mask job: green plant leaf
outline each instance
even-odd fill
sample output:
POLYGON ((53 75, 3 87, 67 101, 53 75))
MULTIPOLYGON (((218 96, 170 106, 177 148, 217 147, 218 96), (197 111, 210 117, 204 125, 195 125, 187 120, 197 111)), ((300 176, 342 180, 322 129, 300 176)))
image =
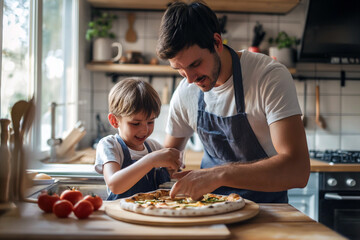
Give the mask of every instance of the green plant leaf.
POLYGON ((92 20, 88 23, 88 28, 85 36, 88 41, 90 41, 96 37, 115 38, 115 33, 111 32, 112 26, 114 19, 118 19, 116 15, 108 12, 103 12, 96 10, 91 14, 94 16, 92 20))
POLYGON ((299 44, 300 42, 300 40, 295 37, 290 37, 286 32, 282 31, 280 32, 279 32, 276 38, 269 38, 269 44, 276 44, 279 49, 284 48, 290 48, 299 44))

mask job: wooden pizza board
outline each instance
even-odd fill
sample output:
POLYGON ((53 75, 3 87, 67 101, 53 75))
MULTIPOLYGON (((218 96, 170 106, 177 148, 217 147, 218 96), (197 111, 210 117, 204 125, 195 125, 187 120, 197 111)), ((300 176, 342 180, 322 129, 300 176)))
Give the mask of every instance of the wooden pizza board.
POLYGON ((120 206, 119 199, 112 202, 108 202, 105 207, 106 214, 115 219, 126 222, 140 224, 145 225, 168 226, 190 226, 201 225, 220 224, 224 224, 237 222, 246 220, 251 218, 257 215, 259 211, 259 205, 249 200, 245 199, 245 205, 242 209, 227 213, 215 215, 206 216, 190 217, 171 217, 151 216, 128 211, 121 209, 120 206))

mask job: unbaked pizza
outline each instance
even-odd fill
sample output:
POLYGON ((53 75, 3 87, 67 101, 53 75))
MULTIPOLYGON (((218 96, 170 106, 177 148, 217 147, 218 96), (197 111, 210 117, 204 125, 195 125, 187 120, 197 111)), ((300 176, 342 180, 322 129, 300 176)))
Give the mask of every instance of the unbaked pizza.
POLYGON ((212 215, 234 211, 243 208, 245 204, 245 202, 243 198, 237 194, 233 193, 229 195, 205 194, 200 201, 195 201, 188 197, 178 197, 171 199, 169 194, 170 190, 164 190, 160 189, 152 192, 144 193, 139 193, 127 198, 120 199, 120 207, 125 210, 147 215, 164 216, 172 216, 176 217, 181 216, 197 216, 212 215))

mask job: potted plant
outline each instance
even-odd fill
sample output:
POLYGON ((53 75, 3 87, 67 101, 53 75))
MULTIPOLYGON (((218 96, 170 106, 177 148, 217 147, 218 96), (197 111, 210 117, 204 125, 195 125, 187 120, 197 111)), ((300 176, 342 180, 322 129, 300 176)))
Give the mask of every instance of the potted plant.
POLYGON ((94 40, 93 45, 93 61, 118 61, 122 54, 122 47, 120 43, 114 42, 115 34, 111 31, 113 22, 117 17, 113 14, 107 12, 95 11, 93 13, 94 17, 92 21, 89 22, 87 31, 86 32, 86 40, 90 41, 94 40), (112 47, 117 47, 118 53, 116 57, 112 59, 112 47))
POLYGON ((282 31, 280 32, 279 32, 276 38, 270 38, 269 41, 270 44, 276 44, 276 46, 273 46, 269 48, 269 56, 277 60, 283 64, 287 67, 294 67, 295 63, 295 51, 294 47, 298 45, 301 41, 295 37, 293 37, 289 36, 286 32, 282 31))

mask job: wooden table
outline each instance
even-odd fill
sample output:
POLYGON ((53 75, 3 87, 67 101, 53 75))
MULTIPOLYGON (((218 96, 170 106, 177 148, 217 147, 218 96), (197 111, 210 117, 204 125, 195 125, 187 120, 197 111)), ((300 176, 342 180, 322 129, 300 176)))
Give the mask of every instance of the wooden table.
MULTIPOLYGON (((108 216, 101 210, 91 215, 89 219, 79 220, 72 214, 69 218, 63 219, 58 219, 52 214, 43 214, 34 203, 23 203, 17 211, 5 213, 0 218, 0 239, 96 239, 207 239, 211 238, 197 237, 201 235, 201 231, 213 231, 215 237, 218 227, 218 229, 226 226, 222 224, 207 226, 175 227, 147 226, 127 223, 116 220, 108 216), (178 231, 177 235, 170 237, 172 231, 178 231)), ((226 225, 231 234, 225 238, 232 240, 273 239, 345 239, 334 231, 315 221, 288 204, 260 204, 260 209, 259 214, 251 219, 241 222, 226 225)))
POLYGON ((290 239, 294 240, 299 239, 325 239, 329 240, 334 239, 346 239, 322 224, 315 221, 295 208, 288 204, 260 204, 260 211, 257 216, 245 222, 241 223, 228 224, 227 226, 232 235, 230 239, 235 240, 272 239, 290 239))

